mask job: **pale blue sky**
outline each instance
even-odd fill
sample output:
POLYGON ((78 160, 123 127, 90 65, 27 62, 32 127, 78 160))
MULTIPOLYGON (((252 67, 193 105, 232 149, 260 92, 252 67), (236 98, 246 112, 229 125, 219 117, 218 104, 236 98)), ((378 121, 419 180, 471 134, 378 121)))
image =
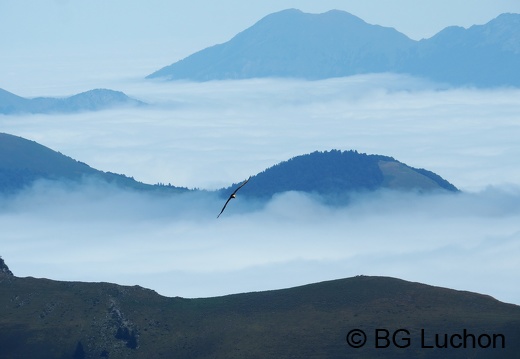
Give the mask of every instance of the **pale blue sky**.
POLYGON ((270 13, 289 8, 298 8, 306 12, 318 13, 333 9, 341 9, 358 16, 370 23, 393 27, 414 39, 430 37, 446 26, 455 25, 467 27, 473 24, 482 24, 505 12, 520 12, 520 2, 516 0, 439 0, 432 1, 402 0, 326 0, 322 1, 306 0, 276 0, 248 2, 235 0, 175 2, 166 0, 136 1, 130 0, 91 0, 87 1, 71 0, 0 0, 0 30, 3 35, 0 39, 2 65, 9 64, 13 57, 37 51, 45 52, 47 56, 61 55, 65 52, 87 53, 94 57, 110 54, 116 61, 128 56, 141 57, 146 61, 151 61, 149 57, 156 57, 161 65, 166 60, 172 62, 202 48, 225 41, 270 13))
POLYGON ((3 42, 10 39, 24 38, 27 42, 74 40, 74 36, 90 37, 94 40, 110 41, 119 37, 141 39, 150 36, 176 39, 205 37, 222 40, 251 25, 265 15, 288 8, 297 8, 307 12, 318 13, 333 9, 340 9, 355 14, 370 23, 393 27, 413 38, 429 37, 444 27, 451 25, 468 26, 477 23, 484 23, 504 12, 520 12, 520 2, 513 0, 440 0, 433 1, 401 0, 327 0, 321 1, 297 0, 287 0, 247 2, 237 0, 177 2, 162 0, 141 1, 103 0, 92 0, 86 1, 68 0, 41 1, 37 0, 0 0, 0 24, 3 33, 10 32, 10 37, 3 37, 3 42))
POLYGON ((428 38, 444 28, 453 25, 468 27, 474 24, 483 24, 505 12, 520 12, 520 0, 434 0, 423 1, 411 0, 311 0, 275 0, 247 2, 238 0, 174 2, 167 0, 138 1, 134 0, 46 0, 0 0, 0 49, 0 87, 23 96, 51 96, 68 95, 94 87, 109 86, 107 79, 140 78, 206 47, 227 41, 239 32, 249 27, 266 15, 289 8, 298 8, 305 12, 319 13, 334 9, 340 9, 351 13, 372 24, 393 27, 414 39, 428 38))

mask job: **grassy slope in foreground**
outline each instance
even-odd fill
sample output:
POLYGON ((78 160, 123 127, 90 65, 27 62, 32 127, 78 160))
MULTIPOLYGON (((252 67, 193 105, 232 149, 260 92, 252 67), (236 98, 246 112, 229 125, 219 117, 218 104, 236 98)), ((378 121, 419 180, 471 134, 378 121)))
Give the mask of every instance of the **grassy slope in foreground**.
POLYGON ((445 358, 516 358, 520 349, 520 307, 500 302, 488 296, 430 286, 392 278, 362 276, 325 282, 287 289, 199 299, 165 298, 148 289, 103 283, 61 282, 44 279, 20 278, 0 272, 0 358, 72 358, 80 342, 86 358, 93 358, 260 358, 445 358), (427 344, 431 345, 435 333, 461 333, 465 329, 474 334, 503 334, 506 339, 506 349, 421 349, 420 329, 426 329, 427 344), (404 349, 390 348, 374 349, 374 333, 377 328, 396 330, 402 328, 410 331, 411 347, 404 349), (363 329, 369 337, 366 346, 360 349, 349 348, 345 339, 348 332, 356 328, 363 329))

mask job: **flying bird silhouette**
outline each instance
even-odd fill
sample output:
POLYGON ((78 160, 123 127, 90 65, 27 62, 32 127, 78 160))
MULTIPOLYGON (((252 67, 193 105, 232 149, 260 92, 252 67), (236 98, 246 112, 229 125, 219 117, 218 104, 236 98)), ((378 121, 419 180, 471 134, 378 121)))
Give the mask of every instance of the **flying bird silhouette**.
POLYGON ((236 198, 236 193, 250 180, 251 176, 243 182, 240 186, 235 189, 235 190, 229 197, 225 203, 217 218, 219 218, 221 214, 222 214, 230 200, 236 198))

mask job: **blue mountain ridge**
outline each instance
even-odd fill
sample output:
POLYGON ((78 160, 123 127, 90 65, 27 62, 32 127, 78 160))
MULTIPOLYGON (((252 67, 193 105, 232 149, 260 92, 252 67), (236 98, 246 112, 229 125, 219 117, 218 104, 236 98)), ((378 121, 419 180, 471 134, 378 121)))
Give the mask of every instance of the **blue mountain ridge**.
POLYGON ((25 98, 19 96, 0 88, 0 114, 4 114, 8 115, 12 114, 35 113, 70 113, 84 111, 94 111, 123 106, 141 106, 146 104, 131 98, 122 92, 106 89, 96 89, 84 92, 68 97, 61 98, 47 97, 25 98))
MULTIPOLYGON (((294 157, 273 166, 252 177, 250 183, 241 190, 241 194, 259 199, 266 200, 278 193, 289 191, 297 191, 320 194, 325 198, 342 200, 342 195, 358 191, 374 191, 383 188, 408 191, 432 191, 445 190, 457 193, 457 188, 436 174, 427 170, 410 167, 388 156, 372 155, 350 151, 331 150, 323 152, 316 151, 312 153, 294 157)), ((12 193, 29 186, 39 179, 58 181, 72 181, 77 182, 90 177, 126 188, 141 190, 158 190, 176 192, 188 191, 186 188, 171 186, 144 184, 124 175, 100 171, 33 141, 0 132, 0 193, 12 193)), ((217 191, 223 195, 230 191, 234 186, 217 191)))
POLYGON ((503 14, 483 25, 475 25, 467 29, 459 27, 448 27, 429 39, 415 41, 392 28, 368 24, 358 17, 343 11, 333 10, 320 14, 308 14, 295 9, 290 9, 268 15, 249 28, 241 32, 227 42, 206 48, 147 76, 148 79, 207 81, 213 80, 276 77, 314 80, 362 74, 391 72, 411 75, 454 85, 491 86, 520 86, 520 73, 517 69, 520 62, 520 14, 503 14))

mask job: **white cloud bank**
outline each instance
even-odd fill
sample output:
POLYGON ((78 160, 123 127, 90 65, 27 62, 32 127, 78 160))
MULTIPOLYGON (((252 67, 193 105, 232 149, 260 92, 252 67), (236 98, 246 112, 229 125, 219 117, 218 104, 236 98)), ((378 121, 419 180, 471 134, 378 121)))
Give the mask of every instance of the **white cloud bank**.
POLYGON ((505 301, 520 304, 520 288, 514 284, 520 281, 520 187, 493 188, 471 193, 427 195, 381 192, 355 197, 350 205, 343 207, 329 207, 304 194, 291 192, 278 195, 262 207, 240 197, 233 201, 220 219, 216 219, 223 200, 210 193, 192 193, 174 196, 160 196, 126 191, 94 183, 65 187, 43 182, 15 197, 3 198, 0 210, 0 225, 2 229, 1 253, 15 275, 42 277, 63 280, 104 281, 148 287, 168 296, 196 297, 281 288, 361 274, 391 276, 435 285, 484 293, 505 301))
POLYGON ((479 190, 489 185, 520 182, 520 148, 517 144, 520 137, 520 100, 520 89, 481 90, 469 89, 438 89, 435 85, 402 76, 388 75, 371 75, 311 82, 272 80, 220 81, 199 84, 150 82, 116 83, 111 87, 153 104, 150 108, 107 111, 73 115, 0 117, 0 130, 34 140, 99 169, 125 174, 148 183, 160 182, 189 187, 218 188, 243 179, 290 157, 318 150, 342 149, 392 156, 408 165, 425 168, 438 173, 461 189, 479 190))
POLYGON ((422 81, 394 75, 377 75, 311 82, 271 80, 230 81, 203 83, 120 82, 111 87, 155 105, 148 108, 53 116, 0 116, 0 131, 29 138, 102 170, 122 173, 148 183, 164 182, 187 187, 218 188, 234 183, 288 158, 317 150, 342 149, 392 156, 409 165, 433 170, 466 192, 458 195, 421 196, 378 193, 360 198, 346 208, 332 208, 302 194, 286 192, 262 207, 240 198, 232 202, 221 219, 216 219, 223 201, 210 194, 187 194, 172 198, 128 192, 92 184, 78 188, 62 188, 43 183, 17 197, 0 201, 0 253, 16 275, 69 280, 105 281, 149 287, 164 295, 193 297, 279 288, 360 274, 392 276, 436 285, 490 294, 498 299, 520 304, 520 262, 520 165, 519 89, 442 89, 422 81))

